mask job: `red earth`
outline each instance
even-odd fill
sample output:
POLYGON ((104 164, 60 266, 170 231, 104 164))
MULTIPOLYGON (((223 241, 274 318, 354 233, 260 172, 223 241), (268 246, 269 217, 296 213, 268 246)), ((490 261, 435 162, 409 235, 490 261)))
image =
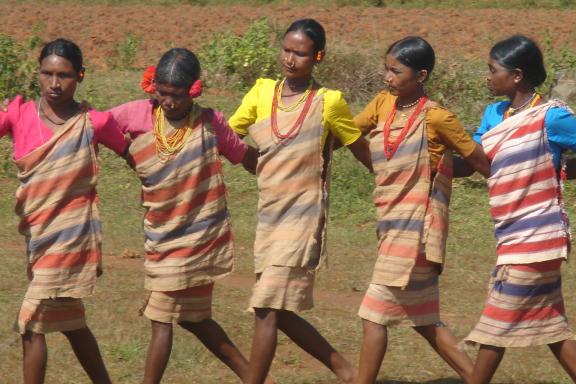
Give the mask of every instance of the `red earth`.
POLYGON ((0 31, 21 40, 37 34, 44 42, 57 37, 67 37, 77 42, 83 50, 88 64, 97 67, 105 66, 107 57, 114 54, 115 46, 125 40, 129 33, 141 40, 135 65, 144 66, 155 61, 164 50, 171 46, 184 46, 197 50, 213 33, 232 30, 241 34, 253 20, 265 17, 283 29, 289 22, 302 17, 313 17, 320 21, 327 30, 329 46, 352 50, 374 50, 381 53, 390 42, 407 35, 420 35, 428 39, 436 49, 441 60, 449 60, 453 57, 483 59, 492 43, 499 39, 515 33, 524 33, 541 41, 548 32, 556 48, 567 46, 576 50, 576 10, 454 9, 414 9, 351 7, 216 6, 164 6, 50 5, 12 2, 0 4, 0 31))

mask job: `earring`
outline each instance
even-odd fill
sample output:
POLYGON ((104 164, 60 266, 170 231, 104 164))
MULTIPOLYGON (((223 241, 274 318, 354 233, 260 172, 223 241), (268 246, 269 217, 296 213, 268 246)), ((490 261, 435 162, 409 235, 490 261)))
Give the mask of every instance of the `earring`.
POLYGON ((321 61, 324 55, 324 51, 318 51, 316 57, 316 61, 319 62, 321 61))

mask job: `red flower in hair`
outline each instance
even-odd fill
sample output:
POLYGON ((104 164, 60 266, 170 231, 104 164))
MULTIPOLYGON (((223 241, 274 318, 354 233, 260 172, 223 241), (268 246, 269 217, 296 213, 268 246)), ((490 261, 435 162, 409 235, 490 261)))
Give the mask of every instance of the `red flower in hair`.
MULTIPOLYGON (((155 94, 156 90, 154 83, 155 74, 156 68, 155 66, 148 66, 144 72, 142 78, 140 85, 144 92, 151 94, 155 94)), ((189 92, 189 97, 194 98, 201 96, 203 89, 203 85, 202 81, 198 78, 191 86, 189 92)))
POLYGON ((189 96, 193 98, 195 98, 201 96, 203 89, 203 84, 201 80, 199 79, 192 84, 192 85, 189 91, 189 96))
POLYGON ((141 87, 144 91, 145 92, 149 94, 153 94, 157 91, 156 90, 154 83, 155 73, 156 67, 154 66, 151 66, 147 67, 143 75, 140 85, 141 87))

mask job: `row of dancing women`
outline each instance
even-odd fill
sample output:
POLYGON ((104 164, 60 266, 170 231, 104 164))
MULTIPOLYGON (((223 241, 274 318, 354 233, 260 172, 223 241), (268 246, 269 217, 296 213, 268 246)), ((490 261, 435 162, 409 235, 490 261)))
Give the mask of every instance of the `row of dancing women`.
POLYGON ((313 18, 294 21, 283 35, 279 56, 282 80, 258 79, 228 122, 220 111, 200 106, 195 100, 202 92, 200 62, 189 49, 172 48, 144 73, 141 86, 152 97, 128 102, 101 113, 74 99, 77 86, 85 78, 81 49, 70 40, 58 39, 46 44, 40 53, 38 75, 42 95, 36 101, 17 96, 0 113, 0 136, 10 135, 20 183, 16 193, 16 210, 27 247, 29 284, 14 327, 22 337, 24 383, 44 383, 47 364, 46 333, 61 332, 67 337, 82 367, 93 383, 111 383, 95 338, 86 323, 83 298, 91 295, 102 269, 100 224, 97 207, 98 145, 102 144, 126 159, 141 181, 145 244, 145 287, 149 294, 142 314, 151 321, 151 336, 142 382, 160 383, 172 349, 173 323, 191 332, 245 384, 275 383, 269 372, 274 357, 279 329, 346 383, 375 383, 387 349, 388 326, 411 326, 468 383, 489 383, 508 347, 548 346, 572 380, 576 380, 576 342, 567 322, 561 291, 561 264, 568 256, 570 236, 560 188, 566 174, 561 154, 576 149, 576 118, 565 102, 546 99, 535 90, 547 78, 541 51, 533 40, 519 34, 496 43, 489 52, 486 81, 492 94, 506 99, 487 106, 477 131, 470 137, 453 113, 429 98, 424 87, 435 66, 434 49, 421 37, 407 37, 393 43, 385 53, 385 88, 354 118, 341 92, 323 87, 312 75, 325 57, 325 29, 313 18), (359 308, 363 331, 358 369, 341 355, 299 312, 312 308, 315 273, 325 263, 328 186, 332 149, 345 145, 375 177, 374 202, 377 214, 377 257, 371 281, 359 308), (445 255, 452 176, 470 176, 475 170, 488 179, 490 212, 495 225, 496 259, 483 312, 465 342, 480 345, 475 363, 458 345, 457 340, 440 317, 438 281, 445 255), (211 314, 213 282, 233 269, 233 244, 220 156, 256 175, 259 194, 254 255, 256 280, 250 301, 256 319, 250 356, 244 356, 211 314), (253 146, 241 139, 250 135, 253 146))

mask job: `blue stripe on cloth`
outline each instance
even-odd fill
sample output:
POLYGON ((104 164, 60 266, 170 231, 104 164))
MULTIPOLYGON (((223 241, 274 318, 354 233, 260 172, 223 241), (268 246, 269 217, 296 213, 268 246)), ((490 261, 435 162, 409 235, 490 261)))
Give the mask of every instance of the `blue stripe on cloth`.
MULTIPOLYGON (((506 167, 513 166, 525 162, 530 161, 534 162, 538 157, 549 151, 545 148, 542 143, 538 143, 534 146, 527 146, 527 148, 523 147, 521 151, 517 152, 504 156, 498 156, 491 164, 491 174, 494 174, 500 170, 506 167)), ((542 163, 539 160, 538 163, 542 163)))
POLYGON ((412 280, 410 281, 405 289, 408 290, 422 290, 438 284, 438 275, 436 275, 426 280, 420 281, 416 281, 412 280))
POLYGON ((431 199, 441 202, 443 204, 448 205, 449 201, 448 196, 438 187, 436 187, 432 189, 431 195, 431 199))
POLYGON ((145 235, 149 240, 157 242, 167 241, 176 238, 180 237, 204 230, 215 225, 225 219, 228 215, 227 209, 223 209, 223 210, 205 218, 200 221, 195 221, 179 227, 167 232, 159 232, 145 231, 145 235))
POLYGON ((181 167, 188 163, 196 160, 203 156, 206 151, 215 147, 216 145, 216 141, 213 135, 206 135, 206 139, 203 144, 199 145, 192 149, 184 151, 172 161, 168 163, 157 172, 149 176, 143 181, 143 185, 149 187, 147 186, 157 185, 176 169, 181 167))
POLYGON ((53 152, 49 159, 51 161, 55 161, 60 159, 74 154, 78 152, 83 148, 92 144, 93 138, 93 130, 89 130, 85 134, 81 136, 80 140, 68 140, 61 145, 60 145, 58 149, 53 152))
POLYGON ((29 241, 27 245, 28 252, 31 253, 44 249, 54 244, 65 242, 75 238, 80 238, 90 233, 97 233, 101 231, 101 224, 99 220, 90 220, 78 225, 66 228, 58 232, 39 238, 29 241))
POLYGON ((496 281, 494 287, 499 293, 504 294, 511 296, 522 297, 533 297, 550 294, 561 289, 561 279, 559 275, 557 279, 554 283, 534 285, 527 285, 511 284, 505 281, 496 281))
POLYGON ((413 231, 415 232, 423 230, 423 221, 419 220, 398 219, 396 220, 382 220, 378 221, 377 229, 379 233, 381 233, 392 229, 406 231, 413 231))
POLYGON ((304 205, 292 205, 289 210, 279 210, 275 212, 260 212, 258 215, 258 223, 277 224, 291 218, 297 220, 297 218, 302 216, 311 217, 317 217, 320 213, 320 206, 317 204, 308 204, 304 205))
POLYGON ((533 228, 537 228, 557 224, 562 222, 562 218, 559 212, 554 212, 544 215, 534 216, 524 219, 515 220, 505 225, 501 226, 495 230, 495 234, 497 238, 510 235, 516 232, 527 230, 533 228))

